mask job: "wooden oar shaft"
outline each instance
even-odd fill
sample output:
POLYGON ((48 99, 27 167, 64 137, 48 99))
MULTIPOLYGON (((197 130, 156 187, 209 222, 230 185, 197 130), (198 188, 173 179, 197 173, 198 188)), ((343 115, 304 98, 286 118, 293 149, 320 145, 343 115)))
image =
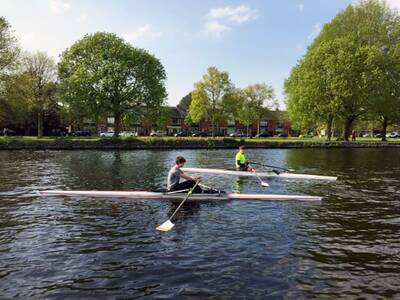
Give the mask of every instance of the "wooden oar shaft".
POLYGON ((192 187, 185 198, 180 204, 174 212, 169 219, 171 222, 172 220, 176 214, 185 202, 190 196, 199 183, 199 181, 196 181, 195 185, 192 187))

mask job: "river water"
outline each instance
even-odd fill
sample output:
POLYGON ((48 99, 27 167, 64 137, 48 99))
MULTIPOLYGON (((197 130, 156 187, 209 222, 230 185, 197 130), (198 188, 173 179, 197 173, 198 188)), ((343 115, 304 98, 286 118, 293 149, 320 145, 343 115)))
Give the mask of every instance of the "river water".
POLYGON ((338 182, 310 182, 271 180, 269 189, 261 187, 257 179, 213 176, 205 176, 204 183, 221 189, 257 193, 278 193, 320 195, 324 197, 320 203, 313 203, 238 201, 185 206, 178 216, 174 229, 166 234, 154 229, 167 219, 176 206, 167 202, 136 200, 47 197, 38 197, 34 191, 47 189, 104 190, 152 189, 164 185, 168 170, 177 155, 186 156, 187 166, 231 168, 235 150, 107 151, 0 151, 0 298, 99 299, 297 299, 305 298, 332 299, 366 298, 375 299, 400 298, 400 152, 396 149, 266 149, 247 151, 248 157, 261 162, 290 167, 299 172, 339 176, 338 182))

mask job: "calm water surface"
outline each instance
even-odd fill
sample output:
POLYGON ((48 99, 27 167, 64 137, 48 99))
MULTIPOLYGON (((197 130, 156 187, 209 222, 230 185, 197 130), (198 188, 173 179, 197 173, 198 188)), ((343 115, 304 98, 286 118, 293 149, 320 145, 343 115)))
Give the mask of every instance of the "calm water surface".
POLYGON ((395 149, 281 149, 277 150, 248 150, 248 156, 261 162, 287 166, 302 172, 340 176, 337 182, 302 182, 270 180, 270 189, 262 188, 256 179, 237 179, 229 177, 207 176, 204 183, 222 189, 244 192, 304 194, 324 196, 320 204, 241 201, 185 207, 179 214, 175 228, 169 233, 156 232, 155 227, 166 220, 176 207, 168 202, 112 199, 68 198, 55 197, 43 198, 36 196, 35 191, 49 189, 96 189, 103 190, 152 189, 165 184, 165 177, 176 155, 181 154, 187 158, 189 166, 214 167, 231 167, 235 150, 137 151, 0 151, 0 298, 95 299, 298 299, 306 298, 331 299, 365 298, 374 299, 400 298, 400 152, 395 149))

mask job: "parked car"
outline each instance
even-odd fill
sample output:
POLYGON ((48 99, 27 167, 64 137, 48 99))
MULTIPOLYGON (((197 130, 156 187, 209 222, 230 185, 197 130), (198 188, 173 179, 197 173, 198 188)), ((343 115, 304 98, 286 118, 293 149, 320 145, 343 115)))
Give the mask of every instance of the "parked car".
POLYGON ((382 138, 383 137, 383 133, 378 133, 374 135, 376 136, 374 137, 378 138, 382 138))
POLYGON ((164 131, 158 130, 152 130, 150 134, 150 136, 162 136, 166 135, 164 131))
POLYGON ((256 135, 255 137, 258 138, 267 137, 271 137, 271 134, 267 131, 263 131, 265 132, 262 132, 256 135))
POLYGON ((246 135, 241 131, 237 131, 228 135, 231 137, 246 137, 246 135))
POLYGON ((79 130, 74 132, 73 131, 72 136, 91 136, 91 132, 88 130, 79 130))
POLYGON ((188 131, 180 131, 174 134, 176 135, 173 136, 178 137, 186 137, 190 136, 190 132, 188 131))
POLYGON ((281 137, 288 137, 288 134, 283 132, 281 133, 280 133, 276 136, 281 137))
POLYGON ((114 132, 112 131, 108 131, 110 132, 102 132, 100 133, 100 137, 112 137, 114 136, 114 132))
POLYGON ((122 131, 119 135, 119 136, 126 137, 131 137, 139 135, 137 133, 137 132, 126 131, 122 131))
POLYGON ((392 132, 388 134, 386 134, 386 137, 393 138, 399 138, 400 137, 400 133, 396 132, 392 132))
POLYGON ((16 135, 16 131, 12 130, 13 129, 4 128, 2 133, 3 133, 4 136, 14 136, 16 135))
POLYGON ((204 137, 208 136, 206 132, 196 131, 197 132, 193 132, 192 135, 194 137, 204 137))

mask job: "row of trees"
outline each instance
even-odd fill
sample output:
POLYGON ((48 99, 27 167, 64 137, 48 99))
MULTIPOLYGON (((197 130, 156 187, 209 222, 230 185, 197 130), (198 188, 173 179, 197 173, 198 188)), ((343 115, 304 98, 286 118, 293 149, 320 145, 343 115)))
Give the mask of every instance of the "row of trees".
POLYGON ((325 125, 328 139, 331 139, 332 127, 334 123, 342 126, 343 139, 348 140, 350 132, 356 121, 364 122, 369 121, 373 122, 378 120, 381 124, 384 140, 388 124, 395 122, 400 122, 400 15, 395 11, 390 9, 384 2, 376 0, 365 0, 356 5, 351 5, 337 15, 330 23, 326 24, 319 35, 313 42, 304 56, 294 68, 285 83, 285 89, 289 116, 295 127, 302 129, 314 129, 319 126, 325 125))
POLYGON ((118 135, 123 124, 128 124, 134 121, 153 120, 157 122, 165 122, 166 111, 164 107, 167 94, 165 88, 166 73, 159 60, 145 50, 136 48, 114 34, 101 32, 87 35, 62 53, 58 64, 51 58, 41 51, 33 54, 21 51, 16 39, 13 35, 9 24, 4 18, 0 18, 0 124, 10 124, 16 127, 30 128, 35 122, 38 136, 43 136, 43 122, 45 115, 61 114, 68 124, 80 126, 85 120, 93 120, 96 124, 101 120, 105 120, 110 116, 114 116, 115 135, 118 135))
POLYGON ((275 98, 273 88, 263 83, 254 84, 242 89, 236 88, 229 77, 228 72, 222 72, 211 66, 201 80, 195 83, 193 92, 191 94, 191 102, 189 107, 188 122, 198 122, 204 119, 210 119, 212 127, 212 135, 214 138, 216 123, 225 122, 232 120, 237 120, 247 127, 247 136, 249 132, 249 126, 260 120, 265 111, 270 109, 277 108, 277 102, 275 98))
POLYGON ((12 34, 10 26, 6 20, 0 17, 0 124, 11 124, 24 127, 28 132, 35 122, 39 136, 43 134, 43 120, 45 112, 49 112, 56 113, 55 105, 56 85, 56 67, 54 61, 43 53, 39 53, 32 54, 22 51, 19 47, 16 39, 12 34))

